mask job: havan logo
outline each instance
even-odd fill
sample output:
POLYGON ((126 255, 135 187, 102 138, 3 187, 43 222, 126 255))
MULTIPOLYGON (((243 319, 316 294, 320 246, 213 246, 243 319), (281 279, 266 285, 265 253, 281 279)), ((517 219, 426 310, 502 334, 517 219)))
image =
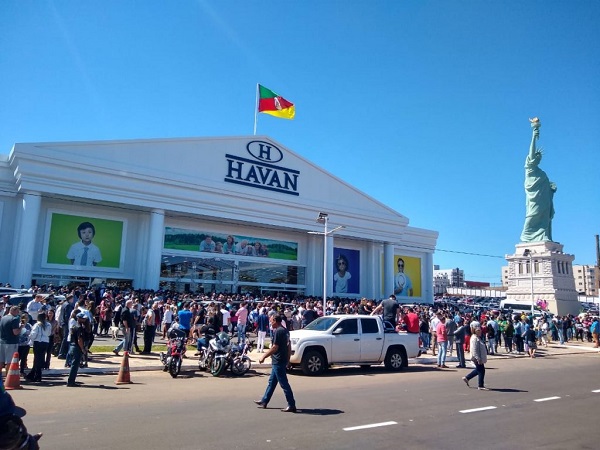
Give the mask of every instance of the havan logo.
POLYGON ((299 171, 279 166, 274 164, 280 162, 283 158, 283 152, 275 146, 267 142, 259 141, 250 141, 246 147, 247 151, 255 160, 240 157, 233 155, 225 154, 228 166, 227 173, 223 181, 298 196, 298 183, 299 171))

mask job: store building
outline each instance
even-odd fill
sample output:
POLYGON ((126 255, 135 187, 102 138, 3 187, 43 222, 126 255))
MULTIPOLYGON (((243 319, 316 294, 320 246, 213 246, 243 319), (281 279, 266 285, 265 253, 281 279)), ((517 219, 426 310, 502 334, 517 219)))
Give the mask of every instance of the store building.
POLYGON ((327 254, 327 296, 381 298, 396 290, 400 297, 412 296, 411 301, 433 302, 433 254, 439 233, 409 226, 408 218, 354 188, 266 136, 237 137, 17 144, 0 162, 0 279, 15 286, 35 284, 67 285, 73 283, 130 286, 142 289, 164 288, 197 292, 284 293, 322 296, 323 290, 323 260, 327 254), (324 241, 322 224, 315 222, 320 212, 328 214, 329 231, 343 225, 324 241))

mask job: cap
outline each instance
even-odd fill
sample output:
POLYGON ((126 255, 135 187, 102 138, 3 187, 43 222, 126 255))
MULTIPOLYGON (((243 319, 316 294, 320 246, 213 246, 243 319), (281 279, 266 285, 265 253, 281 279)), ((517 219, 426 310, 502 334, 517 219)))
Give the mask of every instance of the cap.
POLYGON ((87 317, 85 313, 81 312, 76 315, 76 318, 81 319, 86 319, 87 317))
POLYGON ((26 411, 22 408, 16 406, 11 396, 6 392, 2 392, 4 393, 0 393, 0 411, 3 411, 3 415, 6 414, 13 414, 21 418, 26 415, 26 411))

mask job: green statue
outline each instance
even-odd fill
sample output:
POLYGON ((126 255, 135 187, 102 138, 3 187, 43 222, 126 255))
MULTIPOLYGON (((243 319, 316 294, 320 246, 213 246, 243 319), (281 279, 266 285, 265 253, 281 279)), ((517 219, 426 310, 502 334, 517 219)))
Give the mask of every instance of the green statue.
POLYGON ((525 180, 524 184, 526 196, 526 216, 520 242, 552 241, 552 220, 554 216, 553 197, 557 189, 555 183, 551 182, 545 172, 539 167, 542 157, 542 153, 541 149, 536 149, 536 142, 539 138, 539 129, 541 125, 539 118, 530 119, 533 132, 529 153, 526 159, 525 166, 525 180))

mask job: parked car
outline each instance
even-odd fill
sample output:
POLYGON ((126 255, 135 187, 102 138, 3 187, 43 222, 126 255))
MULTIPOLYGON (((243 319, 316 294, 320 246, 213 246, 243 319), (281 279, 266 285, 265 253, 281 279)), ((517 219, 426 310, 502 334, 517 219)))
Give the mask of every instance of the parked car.
POLYGON ((388 322, 384 322, 380 316, 344 315, 332 315, 318 318, 303 329, 291 331, 290 335, 292 352, 290 363, 292 367, 300 367, 306 375, 319 375, 332 365, 358 365, 365 367, 375 364, 384 363, 386 368, 397 371, 401 370, 408 365, 408 359, 420 355, 418 334, 414 334, 396 331, 388 322))

